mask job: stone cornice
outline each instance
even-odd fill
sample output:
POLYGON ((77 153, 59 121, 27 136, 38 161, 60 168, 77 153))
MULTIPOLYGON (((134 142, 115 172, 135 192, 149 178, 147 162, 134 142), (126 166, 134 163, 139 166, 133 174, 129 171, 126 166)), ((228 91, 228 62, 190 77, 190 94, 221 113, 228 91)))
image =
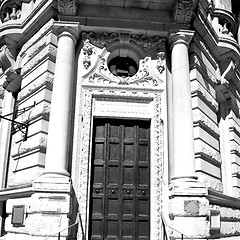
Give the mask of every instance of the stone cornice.
POLYGON ((208 193, 207 197, 210 202, 210 204, 217 204, 223 206, 232 207, 230 208, 235 208, 239 209, 240 207, 240 200, 237 198, 231 197, 219 192, 215 191, 211 189, 208 189, 208 193))
POLYGON ((30 197, 33 193, 33 191, 32 184, 26 184, 26 185, 18 187, 13 188, 9 188, 0 190, 0 200, 2 201, 6 201, 4 200, 21 197, 30 197))
POLYGON ((8 20, 10 21, 5 22, 0 25, 0 45, 3 45, 5 40, 3 39, 7 36, 17 42, 18 42, 18 46, 20 47, 31 37, 38 31, 41 26, 42 26, 52 18, 56 15, 56 10, 54 4, 54 0, 43 0, 38 6, 33 9, 29 16, 24 19, 8 20), (35 23, 38 22, 38 24, 35 23))

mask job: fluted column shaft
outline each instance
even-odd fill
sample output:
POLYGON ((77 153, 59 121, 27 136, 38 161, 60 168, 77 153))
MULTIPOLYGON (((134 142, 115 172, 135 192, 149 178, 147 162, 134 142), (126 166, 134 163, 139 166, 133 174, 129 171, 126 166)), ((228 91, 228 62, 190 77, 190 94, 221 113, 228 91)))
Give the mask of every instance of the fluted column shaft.
POLYGON ((172 120, 173 128, 173 174, 172 179, 189 178, 196 179, 195 171, 193 125, 191 94, 189 68, 188 46, 189 42, 192 38, 193 32, 189 31, 184 31, 171 35, 170 42, 172 50, 171 54, 172 76, 172 100, 173 122, 172 120))
POLYGON ((75 47, 76 39, 74 35, 70 31, 64 30, 58 37, 58 49, 56 58, 55 71, 54 81, 52 94, 51 109, 49 125, 48 140, 46 158, 45 169, 45 173, 56 173, 65 175, 69 175, 67 171, 69 156, 68 152, 69 144, 69 135, 70 121, 71 105, 72 101, 71 98, 71 94, 73 83, 74 62, 75 58, 75 47))

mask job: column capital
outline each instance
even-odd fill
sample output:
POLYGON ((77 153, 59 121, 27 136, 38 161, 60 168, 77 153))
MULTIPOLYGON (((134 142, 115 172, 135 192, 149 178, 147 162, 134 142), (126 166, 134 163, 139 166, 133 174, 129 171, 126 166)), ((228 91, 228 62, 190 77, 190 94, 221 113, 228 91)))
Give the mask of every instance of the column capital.
POLYGON ((80 32, 80 28, 79 23, 74 23, 76 22, 71 23, 67 22, 54 22, 53 27, 53 28, 55 32, 58 36, 58 38, 62 37, 63 36, 68 36, 73 39, 76 45, 76 42, 79 38, 80 32))
POLYGON ((179 43, 184 44, 188 47, 190 42, 191 42, 192 38, 194 34, 194 31, 188 30, 181 30, 177 32, 171 32, 169 36, 169 42, 171 46, 172 49, 174 45, 179 44, 179 43))

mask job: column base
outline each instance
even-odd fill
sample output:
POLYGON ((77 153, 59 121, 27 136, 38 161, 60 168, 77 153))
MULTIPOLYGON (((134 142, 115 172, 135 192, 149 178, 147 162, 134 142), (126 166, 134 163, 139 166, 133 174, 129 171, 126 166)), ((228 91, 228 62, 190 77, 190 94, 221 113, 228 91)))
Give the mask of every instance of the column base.
POLYGON ((53 172, 46 172, 33 182, 33 188, 34 192, 39 192, 37 191, 44 192, 62 192, 70 193, 71 189, 71 181, 70 177, 64 174, 53 172))
POLYGON ((207 193, 207 187, 200 182, 194 179, 186 178, 173 179, 170 185, 169 217, 170 221, 169 225, 172 229, 170 236, 173 239, 180 239, 189 237, 190 238, 205 238, 209 237, 209 202, 206 197, 207 193))
POLYGON ((67 239, 70 234, 71 229, 68 229, 70 222, 69 218, 72 214, 71 197, 71 191, 72 187, 70 177, 55 173, 45 173, 33 182, 33 189, 35 193, 31 197, 31 211, 28 216, 28 223, 29 235, 32 236, 56 237, 61 237, 61 239, 67 239))
POLYGON ((176 196, 203 196, 207 194, 207 187, 203 185, 204 184, 200 182, 193 178, 176 178, 171 181, 169 191, 170 189, 170 198, 176 196))

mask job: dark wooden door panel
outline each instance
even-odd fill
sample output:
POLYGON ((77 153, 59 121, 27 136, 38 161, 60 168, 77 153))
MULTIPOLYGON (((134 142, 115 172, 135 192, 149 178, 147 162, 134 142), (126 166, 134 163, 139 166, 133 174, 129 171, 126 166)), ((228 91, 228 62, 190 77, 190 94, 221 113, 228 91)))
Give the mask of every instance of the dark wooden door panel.
POLYGON ((150 123, 146 121, 138 121, 102 119, 94 119, 94 125, 91 180, 91 191, 90 212, 89 233, 90 239, 128 240, 141 239, 149 239, 150 233, 150 123))

